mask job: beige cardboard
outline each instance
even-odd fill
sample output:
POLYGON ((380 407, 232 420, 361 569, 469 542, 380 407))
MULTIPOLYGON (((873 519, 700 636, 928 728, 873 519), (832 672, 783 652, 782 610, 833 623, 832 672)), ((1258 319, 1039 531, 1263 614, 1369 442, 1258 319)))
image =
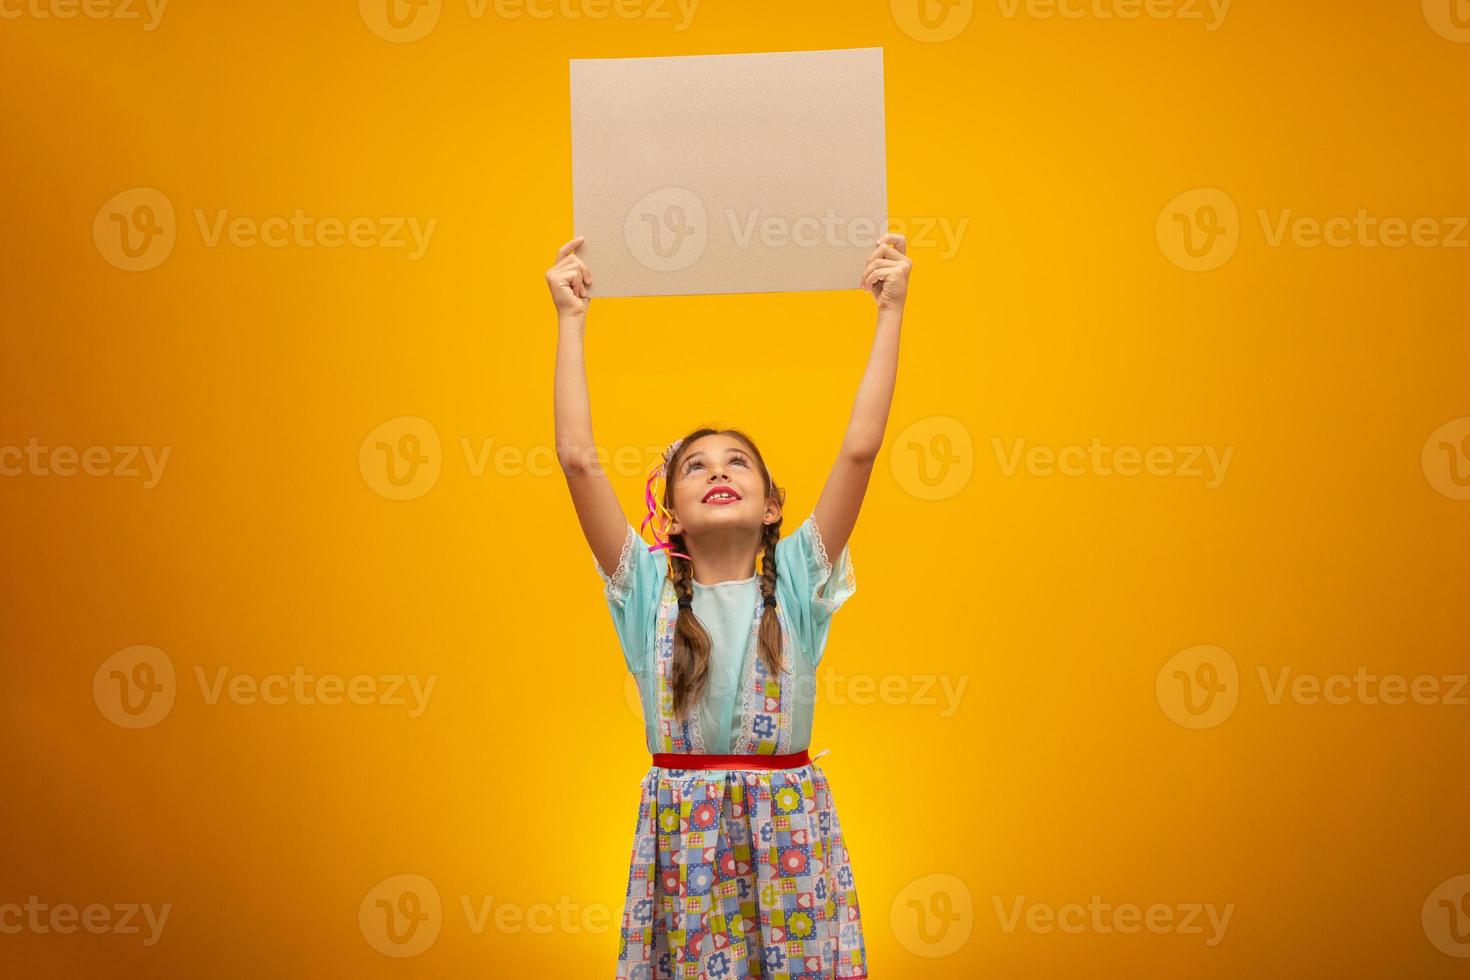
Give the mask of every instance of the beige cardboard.
POLYGON ((570 61, 574 229, 587 240, 578 251, 593 272, 593 297, 856 289, 876 239, 887 230, 885 126, 882 48, 649 58, 578 60, 570 61))

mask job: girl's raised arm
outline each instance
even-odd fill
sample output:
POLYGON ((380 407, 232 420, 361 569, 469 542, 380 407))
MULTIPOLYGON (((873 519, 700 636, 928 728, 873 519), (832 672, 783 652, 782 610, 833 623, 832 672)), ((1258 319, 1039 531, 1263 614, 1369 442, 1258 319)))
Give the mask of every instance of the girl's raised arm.
POLYGON ((558 335, 554 391, 555 435, 558 459, 565 475, 582 531, 599 565, 610 575, 615 571, 627 536, 628 521, 595 454, 584 358, 584 333, 592 277, 589 268, 574 252, 585 240, 580 236, 564 244, 557 252, 557 261, 545 275, 557 311, 558 335))
POLYGON ((814 519, 825 551, 834 561, 847 543, 857 518, 876 458, 880 450, 895 387, 901 323, 912 261, 906 256, 906 241, 903 235, 889 234, 879 241, 872 254, 860 284, 873 294, 878 310, 876 333, 865 372, 860 382, 843 444, 814 510, 814 519))

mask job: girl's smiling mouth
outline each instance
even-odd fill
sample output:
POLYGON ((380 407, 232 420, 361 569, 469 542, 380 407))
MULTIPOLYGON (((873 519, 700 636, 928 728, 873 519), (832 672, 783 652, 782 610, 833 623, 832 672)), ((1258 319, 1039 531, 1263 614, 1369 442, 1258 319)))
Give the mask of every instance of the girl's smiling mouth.
POLYGON ((706 493, 701 502, 708 504, 731 504, 737 502, 741 499, 739 494, 727 485, 716 485, 706 493))

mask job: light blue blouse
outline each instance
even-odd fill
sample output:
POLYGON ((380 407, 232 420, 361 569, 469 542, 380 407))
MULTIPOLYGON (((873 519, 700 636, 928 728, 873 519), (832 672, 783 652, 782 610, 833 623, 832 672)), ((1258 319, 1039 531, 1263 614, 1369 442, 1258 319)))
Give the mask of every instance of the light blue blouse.
MULTIPOLYGON (((857 589, 847 545, 834 562, 829 560, 813 515, 776 544, 777 600, 786 618, 795 691, 790 752, 809 749, 814 707, 815 671, 824 653, 832 615, 857 589)), ((742 719, 738 717, 740 677, 751 635, 760 590, 756 575, 746 579, 705 585, 694 582, 693 611, 712 638, 710 674, 700 712, 700 729, 707 753, 728 754, 742 719)), ((664 550, 652 551, 629 522, 617 568, 610 576, 593 557, 628 669, 635 675, 642 701, 647 744, 651 752, 658 751, 654 669, 655 627, 668 561, 664 550)))

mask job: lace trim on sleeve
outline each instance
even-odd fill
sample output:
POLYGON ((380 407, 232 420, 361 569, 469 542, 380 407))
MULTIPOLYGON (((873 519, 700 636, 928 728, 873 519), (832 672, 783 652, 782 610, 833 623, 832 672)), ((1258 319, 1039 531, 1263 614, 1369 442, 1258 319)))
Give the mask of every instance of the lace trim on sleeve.
MULTIPOLYGON (((821 568, 821 575, 813 590, 812 599, 830 612, 835 612, 843 600, 832 598, 833 586, 833 561, 829 557, 813 513, 808 519, 814 553, 821 568)), ((838 555, 838 559, 843 561, 842 580, 846 585, 849 593, 856 590, 855 577, 850 560, 842 560, 847 552, 845 545, 843 552, 838 555)))
POLYGON ((626 599, 631 587, 630 581, 632 566, 631 562, 632 552, 637 535, 630 523, 626 528, 624 540, 620 552, 618 563, 612 575, 608 575, 593 556, 594 566, 605 584, 607 598, 620 604, 626 599))
POLYGON ((822 569, 822 582, 831 575, 832 565, 827 553, 816 522, 814 514, 809 517, 811 537, 815 553, 822 569))

